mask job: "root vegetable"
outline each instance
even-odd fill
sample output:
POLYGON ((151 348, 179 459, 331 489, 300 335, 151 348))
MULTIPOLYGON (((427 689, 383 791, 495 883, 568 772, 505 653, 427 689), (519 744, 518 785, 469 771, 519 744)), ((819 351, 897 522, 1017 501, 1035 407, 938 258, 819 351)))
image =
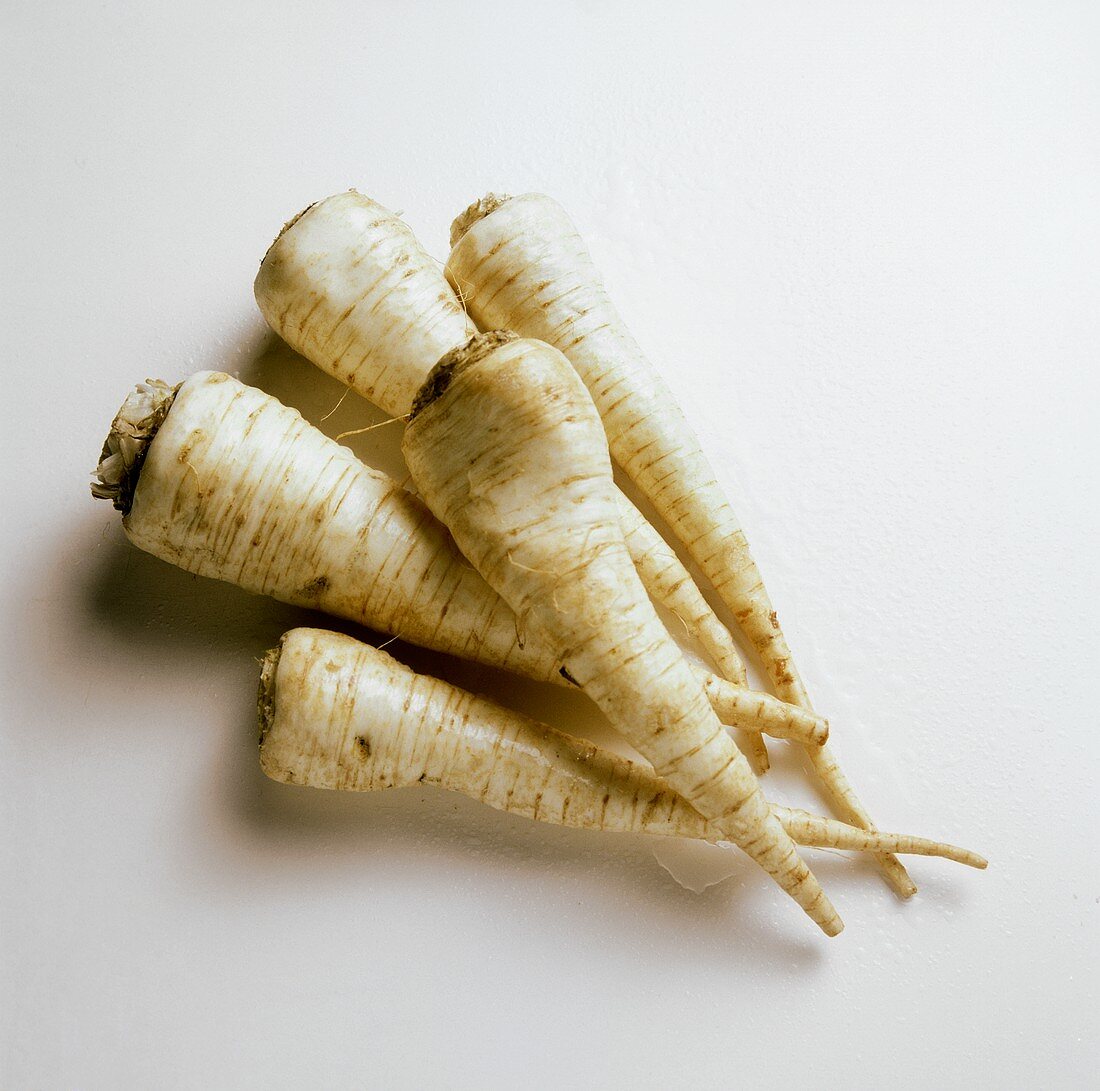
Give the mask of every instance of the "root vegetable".
MULTIPOLYGON (((537 640, 520 641, 516 616, 460 554, 450 536, 420 501, 388 476, 370 468, 274 398, 219 372, 194 374, 176 389, 159 382, 142 385, 125 400, 105 445, 93 492, 122 510, 125 534, 140 548, 186 570, 294 604, 316 608, 419 645, 535 678, 565 684, 557 657, 537 640)), ((743 690, 701 671, 709 696, 722 719, 750 731, 821 742, 827 734, 826 723, 770 696, 743 690)))
POLYGON ((618 516, 628 551, 643 584, 654 599, 673 613, 683 622, 686 632, 695 638, 717 668, 721 677, 744 687, 747 683, 746 671, 730 633, 718 620, 674 551, 622 492, 617 492, 618 516))
POLYGON ((515 612, 523 628, 555 650, 567 672, 663 779, 765 869, 827 935, 836 935, 844 925, 766 803, 747 762, 717 719, 697 678, 657 617, 631 561, 623 538, 606 437, 591 397, 564 355, 546 344, 494 331, 477 337, 439 362, 418 394, 402 445, 411 475, 429 508, 450 530, 461 551, 515 612))
MULTIPOLYGON (((294 629, 264 658, 260 689, 260 761, 265 774, 280 782, 326 789, 370 791, 427 783, 458 792, 495 808, 532 819, 579 828, 716 840, 723 835, 647 768, 432 677, 417 674, 381 651, 343 635, 315 629, 294 629)), ((808 812, 770 804, 770 809, 793 840, 805 846, 909 853, 941 857, 982 869, 987 861, 973 852, 924 838, 864 831, 808 812)))
MULTIPOLYGON (((453 224, 447 275, 480 328, 505 328, 555 346, 568 357, 590 392, 604 422, 612 454, 680 540, 733 613, 770 676, 777 695, 810 711, 812 707, 741 527, 699 445, 664 381, 645 357, 612 304, 577 230, 558 203, 538 193, 515 197, 490 195, 470 206, 453 224)), ((828 750, 817 749, 808 756, 841 816, 871 830, 873 823, 828 750)), ((910 896, 916 889, 899 861, 885 856, 877 862, 898 895, 910 896)))
MULTIPOLYGON (((464 344, 475 330, 445 278, 441 266, 425 252, 406 223, 370 198, 352 191, 321 200, 288 223, 266 253, 253 287, 257 303, 272 329, 302 355, 395 418, 407 416, 416 393, 437 361, 447 352, 464 344)), ((644 584, 657 601, 678 615, 722 676, 740 686, 746 683, 744 667, 732 638, 716 617, 676 555, 629 501, 622 497, 624 530, 644 584)), ((758 734, 749 745, 758 762, 766 765, 766 752, 758 734)))
POLYGON ((313 204, 288 223, 266 253, 254 285, 256 301, 269 324, 294 349, 394 417, 406 415, 430 367, 447 352, 476 332, 443 276, 440 265, 426 253, 407 224, 377 202, 352 190, 313 204))
MULTIPOLYGON (((719 677, 732 681, 739 686, 748 686, 745 669, 729 631, 719 621, 677 555, 631 502, 620 492, 617 497, 619 502, 619 519, 629 553, 640 578, 652 598, 676 615, 683 623, 685 629, 699 644, 716 667, 719 677)), ((756 775, 764 774, 769 766, 768 751, 760 734, 742 733, 741 745, 756 775)))

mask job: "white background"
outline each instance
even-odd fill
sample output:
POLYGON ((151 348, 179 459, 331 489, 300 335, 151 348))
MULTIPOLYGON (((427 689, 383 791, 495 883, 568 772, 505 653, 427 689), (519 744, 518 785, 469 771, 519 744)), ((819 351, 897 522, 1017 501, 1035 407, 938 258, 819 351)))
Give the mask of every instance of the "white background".
MULTIPOLYGON (((683 4, 55 3, 7 0, 2 10, 4 489, 2 1083, 11 1088, 768 1086, 1072 1086, 1094 1076, 1097 958, 1097 469, 1100 19, 1093 3, 683 4), (811 690, 857 787, 883 826, 949 838, 988 853, 987 873, 915 859, 918 898, 900 905, 866 866, 838 854, 812 854, 848 928, 826 941, 748 864, 701 896, 675 886, 642 841, 538 827, 428 790, 354 799, 266 783, 257 768, 251 718, 257 654, 309 615, 186 576, 128 547, 113 511, 89 498, 86 481, 112 414, 134 381, 212 367, 237 373, 320 419, 340 390, 268 336, 250 295, 256 264, 283 221, 312 200, 352 185, 400 211, 441 259, 451 216, 487 189, 549 191, 575 215, 631 325, 675 388, 740 512, 811 690)), ((584 730, 584 704, 403 650, 400 655, 584 730)), ((776 744, 775 798, 804 794, 798 765, 776 744)), ((350 398, 324 426, 332 433, 378 417, 350 398)), ((393 467, 396 436, 373 432, 356 449, 393 467)))

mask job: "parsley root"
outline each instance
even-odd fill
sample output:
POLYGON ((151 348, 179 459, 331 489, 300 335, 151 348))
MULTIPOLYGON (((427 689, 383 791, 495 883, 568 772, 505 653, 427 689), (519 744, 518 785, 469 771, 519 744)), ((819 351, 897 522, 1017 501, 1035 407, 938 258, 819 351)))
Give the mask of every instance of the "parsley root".
MULTIPOLYGON (((734 615, 769 674, 777 695, 810 711, 811 706, 744 533, 696 439, 663 379, 648 361, 614 307, 579 234, 562 207, 541 193, 510 197, 491 194, 468 207, 453 223, 447 273, 469 312, 481 328, 504 328, 547 342, 564 352, 589 390, 603 420, 612 455, 672 529, 734 615)), ((828 748, 809 751, 810 760, 838 813, 866 829, 874 826, 828 748)), ((898 860, 883 856, 877 862, 897 894, 908 897, 917 889, 898 860)))
MULTIPOLYGON (((270 778, 286 783, 328 789, 370 791, 427 783, 458 792, 495 808, 532 819, 579 828, 716 840, 723 835, 646 767, 554 729, 438 679, 416 673, 384 652, 351 638, 323 630, 292 629, 263 660, 259 699, 261 767, 270 778)), ((937 856, 982 869, 987 862, 974 852, 924 838, 862 830, 806 811, 769 804, 771 811, 798 845, 937 856)))
POLYGON ((748 764, 718 720, 699 681, 658 618, 632 564, 623 538, 605 433, 591 398, 565 356, 550 346, 497 331, 480 335, 439 362, 417 396, 402 445, 411 475, 429 508, 449 529, 462 552, 516 614, 522 628, 554 650, 567 673, 671 786, 751 856, 829 936, 844 927, 834 908, 766 804, 748 764))

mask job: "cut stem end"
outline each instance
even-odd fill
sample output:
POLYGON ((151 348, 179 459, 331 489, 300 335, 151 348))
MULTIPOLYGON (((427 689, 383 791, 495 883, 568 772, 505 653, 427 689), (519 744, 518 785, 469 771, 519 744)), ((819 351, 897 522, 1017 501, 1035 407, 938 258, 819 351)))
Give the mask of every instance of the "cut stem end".
POLYGON ((511 195, 490 193, 468 206, 452 223, 450 231, 450 244, 452 249, 475 223, 489 215, 511 199, 511 195))
POLYGON ((474 366, 499 347, 519 339, 517 335, 507 330, 494 330, 472 336, 465 344, 446 353, 433 368, 416 394, 408 420, 412 421, 426 408, 443 396, 454 380, 460 373, 474 366))
POLYGON ((95 470, 91 490, 93 497, 112 501, 114 507, 125 515, 129 513, 143 463, 150 445, 171 408, 179 386, 173 387, 162 381, 150 379, 136 387, 123 404, 113 421, 95 470))
POLYGON ((277 646, 267 651, 261 661, 261 669, 257 699, 258 731, 258 741, 261 749, 274 722, 276 689, 275 678, 279 661, 286 636, 284 635, 277 646))

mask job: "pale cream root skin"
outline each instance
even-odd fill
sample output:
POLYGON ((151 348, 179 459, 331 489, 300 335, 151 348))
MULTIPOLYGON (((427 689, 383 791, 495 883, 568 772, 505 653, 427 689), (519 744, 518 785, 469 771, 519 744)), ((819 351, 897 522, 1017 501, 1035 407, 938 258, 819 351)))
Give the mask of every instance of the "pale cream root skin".
POLYGON ((577 231, 559 204, 540 194, 529 194, 504 200, 471 223, 454 245, 445 271, 473 318, 483 328, 506 328, 553 345, 567 356, 588 388, 604 422, 612 454, 671 527, 737 617, 777 687, 796 693, 801 687, 790 663, 790 655, 738 522, 694 436, 662 378, 649 363, 617 313, 577 231))
MULTIPOLYGON (((811 711, 810 703, 741 528, 691 430, 663 380, 648 362, 611 302, 580 235, 560 205, 539 193, 471 205, 457 220, 446 272, 472 317, 483 328, 507 328, 556 346, 567 356, 587 386, 603 420, 613 456, 675 533, 731 611, 768 672, 778 697, 811 711)), ((841 815, 871 829, 872 822, 829 752, 815 752, 810 759, 841 815)), ((884 859, 878 862, 896 892, 906 897, 916 890, 899 861, 884 859)))
MULTIPOLYGON (((715 666, 719 676, 741 686, 747 686, 746 672, 735 643, 727 629, 721 624, 673 550, 624 494, 619 493, 620 522, 627 547, 640 578, 653 600, 672 612, 715 666)), ((756 775, 765 774, 769 765, 767 750, 761 734, 741 733, 740 743, 756 775)))
POLYGON ((283 638, 269 685, 270 714, 261 745, 261 765, 268 776, 285 782, 335 789, 370 790, 427 783, 457 791, 494 807, 530 818, 590 828, 641 828, 671 835, 701 818, 669 789, 654 786, 652 774, 639 765, 628 766, 615 756, 436 679, 418 675, 383 653, 346 637, 317 630, 294 630, 283 638), (643 801, 646 785, 653 789, 643 801))
POLYGON ((569 673, 664 779, 759 863, 829 935, 838 932, 843 924, 769 809, 746 762, 714 714, 703 689, 655 613, 626 550, 604 431, 590 397, 562 353, 537 341, 517 340, 489 346, 480 360, 471 353, 436 399, 412 416, 402 446, 412 476, 429 507, 448 526, 461 550, 517 614, 523 628, 557 651, 569 673))
POLYGON ((717 668, 721 677, 741 686, 747 685, 746 670, 731 635, 717 619, 674 551, 626 497, 620 492, 617 497, 620 522, 628 550, 643 583, 653 598, 672 612, 682 621, 685 629, 698 643, 717 668))
POLYGON ((950 844, 912 835, 867 830, 798 809, 774 805, 770 808, 793 839, 802 846, 871 852, 876 854, 895 853, 939 857, 981 870, 987 867, 987 860, 976 852, 950 844))
MULTIPOLYGON (((474 330, 445 277, 441 265, 429 257, 404 222, 368 197, 353 191, 332 196, 309 207, 286 225, 264 258, 255 283, 256 300, 272 328, 310 361, 398 419, 407 415, 416 392, 440 357, 466 342, 474 330)), ((632 549, 650 592, 683 619, 724 678, 744 685, 744 669, 730 635, 717 619, 676 556, 623 497, 623 503, 642 524, 633 526, 632 549), (644 551, 647 543, 661 552, 649 558, 644 551)), ((749 735, 754 754, 767 756, 759 736, 749 735)), ((492 197, 481 204, 482 210, 494 207, 492 197)))
POLYGON ((545 679, 555 678, 559 664, 541 648, 521 645, 514 615, 469 565, 424 505, 387 476, 370 469, 275 398, 220 373, 204 372, 185 380, 148 451, 124 527, 133 544, 192 573, 232 582, 246 590, 342 616, 424 646, 545 679))
MULTIPOLYGON (((458 551, 452 539, 422 502, 386 475, 371 469, 274 398, 219 372, 203 372, 190 377, 176 391, 159 384, 171 410, 158 419, 155 433, 142 441, 140 472, 123 528, 136 546, 186 570, 294 604, 316 608, 432 649, 562 685, 559 659, 537 640, 521 640, 516 616, 458 551)), ((704 673, 702 677, 720 714, 745 730, 775 732, 777 737, 820 738, 824 721, 806 721, 799 709, 776 702, 757 709, 757 696, 704 673)), ((113 477, 117 443, 110 443, 103 468, 113 477)), ((95 487, 105 499, 117 498, 118 490, 101 483, 95 487)), ((121 438, 128 443, 133 430, 128 416, 121 438)), ((145 406, 144 397, 126 402, 145 406)))
MULTIPOLYGON (((317 788, 368 791, 426 783, 459 792, 503 811, 546 822, 586 829, 717 840, 723 835, 643 765, 628 760, 431 677, 419 675, 381 651, 345 636, 317 629, 295 629, 264 660, 260 693, 260 761, 265 774, 278 781, 317 788)), ((772 804, 770 809, 793 839, 804 845, 865 851, 873 848, 943 857, 976 867, 986 866, 977 854, 942 843, 905 835, 870 833, 821 816, 772 804)))
POLYGON ((758 731, 776 738, 782 738, 800 742, 815 750, 820 749, 828 739, 828 725, 827 721, 794 705, 787 704, 772 695, 730 685, 712 674, 695 671, 715 712, 723 722, 748 730, 758 731))
POLYGON ((350 190, 316 203, 285 227, 265 256, 254 285, 256 300, 269 325, 300 354, 395 417, 406 414, 416 392, 433 363, 475 331, 442 274, 440 265, 425 252, 406 223, 369 197, 350 190))

